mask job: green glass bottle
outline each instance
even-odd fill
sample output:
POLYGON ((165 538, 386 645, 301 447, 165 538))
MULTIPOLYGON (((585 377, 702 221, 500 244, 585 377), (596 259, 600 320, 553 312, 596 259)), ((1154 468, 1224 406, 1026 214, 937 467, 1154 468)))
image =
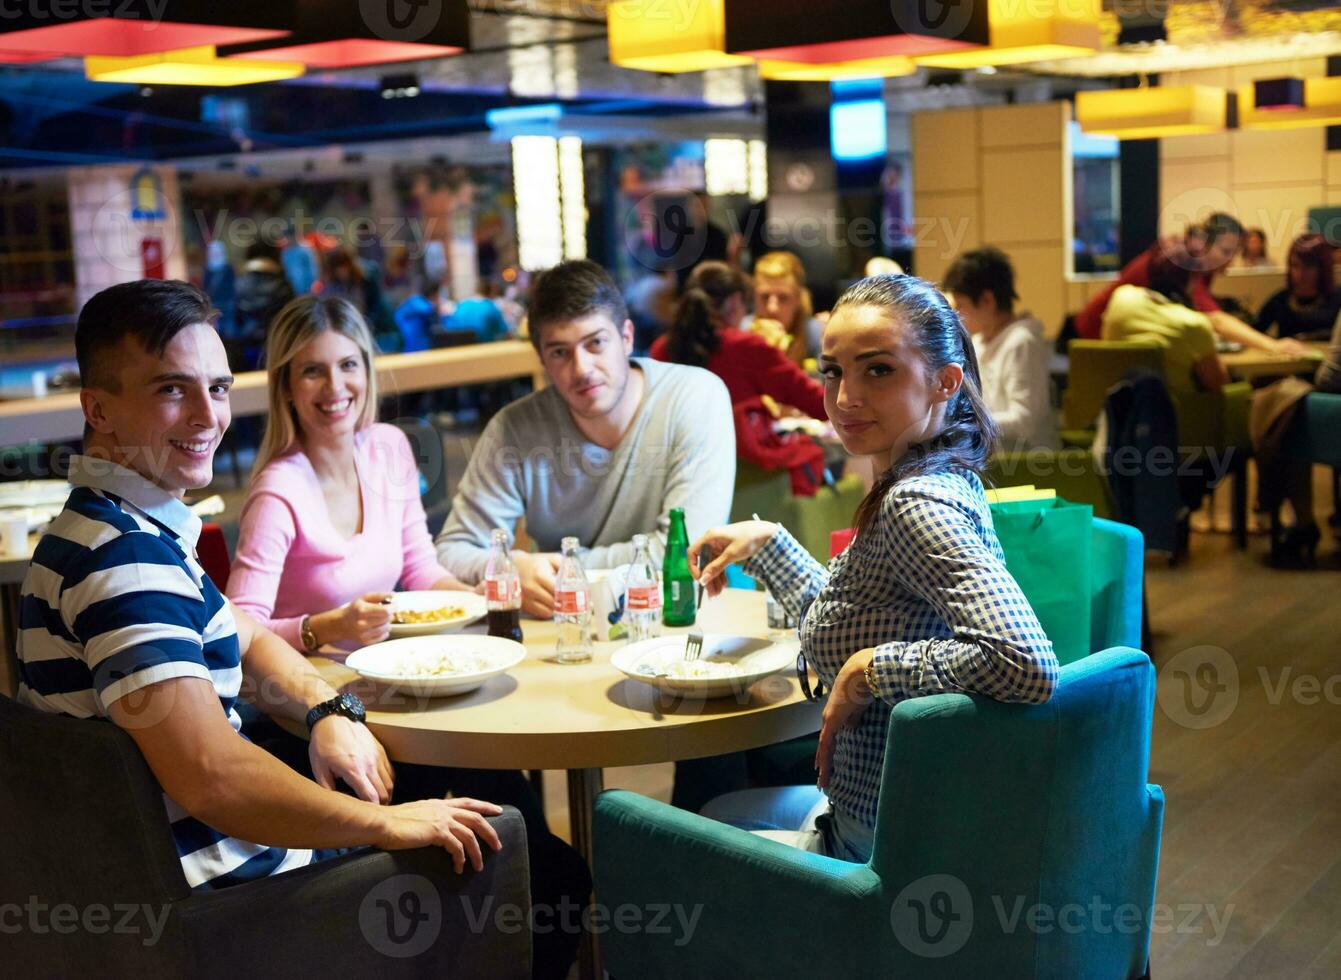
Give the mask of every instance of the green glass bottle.
POLYGON ((688 557, 688 541, 683 508, 673 508, 670 512, 670 525, 663 563, 663 623, 667 626, 689 626, 694 624, 696 617, 694 582, 690 571, 688 557))

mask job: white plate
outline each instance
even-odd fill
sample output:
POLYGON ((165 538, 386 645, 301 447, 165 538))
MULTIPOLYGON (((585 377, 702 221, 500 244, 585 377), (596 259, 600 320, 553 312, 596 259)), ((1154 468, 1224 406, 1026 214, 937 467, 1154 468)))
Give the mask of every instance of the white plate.
POLYGON ((469 634, 459 634, 448 636, 415 637, 391 640, 361 648, 348 656, 344 664, 365 678, 410 694, 432 696, 463 694, 482 686, 489 678, 504 673, 525 658, 526 650, 520 643, 502 638, 469 634), (418 657, 429 658, 444 654, 471 658, 481 662, 478 669, 442 676, 413 675, 406 673, 406 661, 418 657))
POLYGON ((441 590, 398 592, 390 605, 393 615, 397 611, 422 611, 452 606, 464 609, 462 617, 436 622, 413 624, 391 624, 390 631, 391 638, 401 638, 433 635, 452 631, 473 623, 485 617, 488 610, 487 601, 484 597, 472 592, 441 590))
POLYGON ((612 655, 611 664, 631 678, 653 685, 665 692, 707 698, 730 696, 742 691, 760 679, 783 670, 794 668, 797 652, 795 643, 777 643, 765 638, 710 633, 705 635, 700 662, 704 664, 728 664, 739 668, 740 673, 729 676, 697 678, 658 675, 684 660, 686 634, 675 634, 626 645, 612 655))

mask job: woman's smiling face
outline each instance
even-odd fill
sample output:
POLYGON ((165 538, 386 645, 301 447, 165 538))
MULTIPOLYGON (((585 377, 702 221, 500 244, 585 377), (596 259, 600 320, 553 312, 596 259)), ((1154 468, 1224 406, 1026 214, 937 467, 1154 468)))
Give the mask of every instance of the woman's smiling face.
POLYGON ((362 413, 368 385, 367 372, 361 350, 356 342, 335 330, 324 330, 318 334, 293 357, 288 366, 290 391, 299 429, 305 439, 344 435, 355 430, 362 413))
POLYGON ((824 378, 826 410, 845 448, 852 454, 874 456, 885 469, 906 452, 908 447, 931 438, 943 428, 946 404, 958 390, 963 378, 962 365, 950 364, 937 371, 930 370, 908 327, 897 315, 874 305, 851 305, 836 309, 824 330, 819 369, 824 378))

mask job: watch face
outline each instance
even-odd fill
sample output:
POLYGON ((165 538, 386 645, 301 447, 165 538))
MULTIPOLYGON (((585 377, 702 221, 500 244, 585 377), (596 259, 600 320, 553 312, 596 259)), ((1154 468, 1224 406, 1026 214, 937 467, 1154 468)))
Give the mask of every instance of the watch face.
POLYGON ((350 693, 340 694, 341 709, 353 720, 362 722, 365 718, 366 714, 365 708, 360 699, 350 693))

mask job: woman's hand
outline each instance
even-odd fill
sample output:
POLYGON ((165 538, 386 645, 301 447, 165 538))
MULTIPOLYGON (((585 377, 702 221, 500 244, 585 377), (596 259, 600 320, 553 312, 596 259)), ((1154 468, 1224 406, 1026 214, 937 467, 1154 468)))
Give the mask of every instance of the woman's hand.
POLYGON ((310 617, 310 625, 320 645, 347 641, 367 645, 386 639, 390 632, 391 612, 387 603, 394 597, 394 593, 369 593, 338 608, 310 617))
POLYGON ((831 781, 833 756, 838 729, 854 725, 875 698, 865 679, 865 670, 871 663, 875 652, 874 648, 866 648, 849 657, 836 677, 824 709, 815 766, 818 771, 817 786, 826 790, 831 781))
POLYGON ((725 588, 725 570, 728 565, 746 560, 756 554, 779 528, 775 523, 755 520, 741 522, 710 530, 694 542, 689 549, 690 574, 705 588, 710 596, 715 596, 725 588), (700 554, 705 549, 712 559, 701 564, 700 554))
POLYGON ((1274 352, 1283 356, 1298 357, 1304 356, 1308 354, 1310 349, 1307 345, 1291 337, 1277 339, 1275 342, 1274 352))

